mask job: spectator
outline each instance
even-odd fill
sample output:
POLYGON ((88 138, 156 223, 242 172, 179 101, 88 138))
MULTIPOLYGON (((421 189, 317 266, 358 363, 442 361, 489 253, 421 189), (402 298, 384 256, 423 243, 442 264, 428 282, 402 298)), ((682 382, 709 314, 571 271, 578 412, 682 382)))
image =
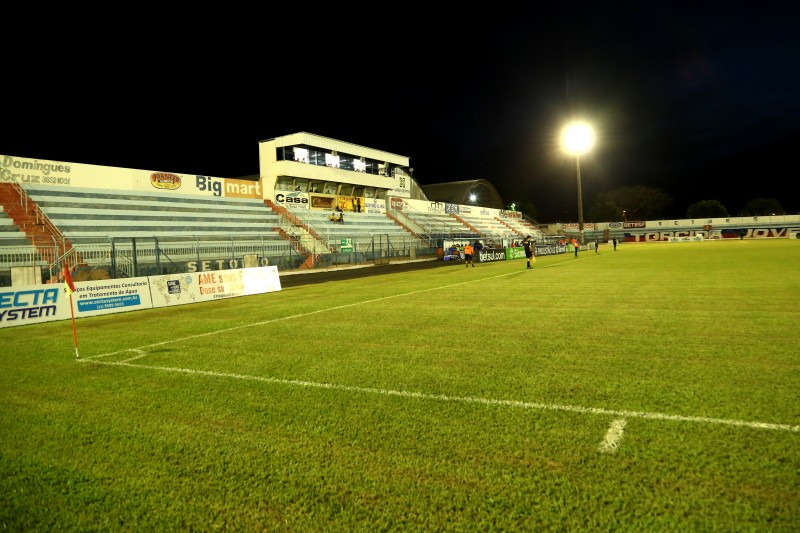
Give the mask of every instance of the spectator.
POLYGON ((336 222, 337 222, 337 219, 335 213, 332 212, 329 218, 329 221, 336 222))
POLYGON ((448 256, 453 260, 454 260, 459 258, 459 254, 456 246, 454 244, 449 247, 448 252, 448 256))
POLYGON ((337 222, 342 224, 344 223, 343 216, 343 212, 340 212, 338 217, 337 222))

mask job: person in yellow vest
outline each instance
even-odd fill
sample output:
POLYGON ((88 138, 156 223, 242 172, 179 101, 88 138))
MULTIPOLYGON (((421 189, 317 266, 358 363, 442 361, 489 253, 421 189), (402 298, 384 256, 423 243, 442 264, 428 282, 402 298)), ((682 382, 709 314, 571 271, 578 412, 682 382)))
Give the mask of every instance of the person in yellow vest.
POLYGON ((468 267, 471 265, 474 267, 473 259, 473 255, 474 249, 471 243, 467 243, 464 247, 465 266, 468 267))

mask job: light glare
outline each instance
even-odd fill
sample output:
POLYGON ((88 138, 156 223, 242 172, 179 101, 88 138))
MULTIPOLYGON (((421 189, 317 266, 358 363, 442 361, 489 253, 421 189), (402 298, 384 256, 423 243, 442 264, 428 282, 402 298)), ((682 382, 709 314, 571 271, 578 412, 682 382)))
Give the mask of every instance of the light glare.
POLYGON ((564 130, 562 138, 563 147, 568 153, 578 155, 586 152, 592 147, 594 140, 594 133, 592 129, 588 124, 582 123, 574 123, 567 126, 564 130))

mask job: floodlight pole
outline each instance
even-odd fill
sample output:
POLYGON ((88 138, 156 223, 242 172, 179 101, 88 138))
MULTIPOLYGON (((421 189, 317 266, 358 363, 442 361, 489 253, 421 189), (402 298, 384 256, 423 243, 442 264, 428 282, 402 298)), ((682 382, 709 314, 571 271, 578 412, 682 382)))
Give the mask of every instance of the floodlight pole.
POLYGON ((575 156, 577 181, 578 209, 578 216, 580 240, 580 245, 585 245, 585 234, 582 199, 582 190, 580 166, 580 155, 591 148, 593 141, 593 133, 591 127, 586 124, 580 122, 576 122, 569 125, 563 130, 562 139, 563 146, 566 152, 575 156))
POLYGON ((585 244, 584 232, 584 223, 582 199, 582 191, 580 167, 580 157, 576 154, 577 185, 578 205, 578 219, 580 239, 580 244, 583 245, 585 244))

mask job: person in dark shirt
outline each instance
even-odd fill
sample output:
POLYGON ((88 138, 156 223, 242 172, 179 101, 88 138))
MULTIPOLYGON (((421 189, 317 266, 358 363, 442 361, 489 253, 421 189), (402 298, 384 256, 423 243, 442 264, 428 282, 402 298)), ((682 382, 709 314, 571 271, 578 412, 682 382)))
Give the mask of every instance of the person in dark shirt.
POLYGON ((535 262, 534 248, 534 244, 530 235, 525 237, 522 243, 524 249, 527 262, 527 266, 526 270, 531 270, 532 268, 531 262, 535 262))

